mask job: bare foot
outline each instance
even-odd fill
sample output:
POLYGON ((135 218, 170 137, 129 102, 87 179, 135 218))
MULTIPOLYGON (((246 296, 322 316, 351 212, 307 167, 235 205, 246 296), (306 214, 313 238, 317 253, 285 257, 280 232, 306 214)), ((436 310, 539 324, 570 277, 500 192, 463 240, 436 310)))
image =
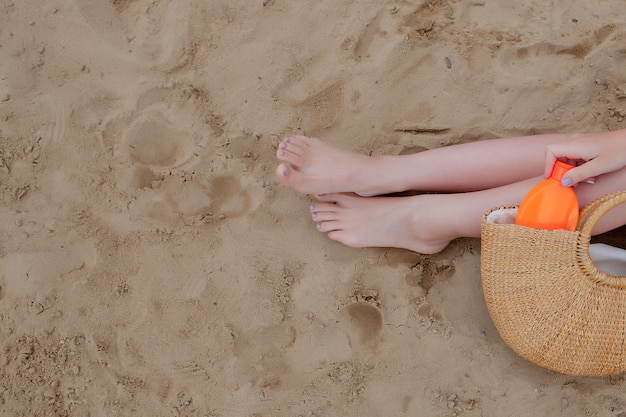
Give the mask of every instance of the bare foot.
POLYGON ((383 194, 391 191, 380 185, 382 164, 382 159, 363 155, 336 148, 317 139, 303 136, 293 136, 284 139, 280 144, 277 150, 277 157, 282 163, 276 168, 276 174, 281 183, 302 193, 309 194, 317 194, 341 192, 352 192, 364 196, 383 194))
POLYGON ((424 202, 428 196, 396 197, 362 197, 352 194, 346 194, 341 193, 317 196, 320 202, 310 206, 311 215, 321 232, 326 232, 329 238, 352 247, 395 247, 402 248, 425 254, 431 254, 439 252, 445 248, 452 239, 442 235, 442 229, 432 222, 429 215, 433 213, 424 202))

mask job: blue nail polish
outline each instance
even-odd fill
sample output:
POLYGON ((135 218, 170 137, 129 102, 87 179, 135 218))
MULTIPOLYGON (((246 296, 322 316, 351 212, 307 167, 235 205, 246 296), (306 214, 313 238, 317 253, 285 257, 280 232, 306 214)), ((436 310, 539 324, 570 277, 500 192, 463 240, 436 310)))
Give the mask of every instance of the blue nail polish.
POLYGON ((317 216, 317 213, 312 213, 312 217, 314 220, 317 216))
POLYGON ((568 187, 572 185, 573 181, 568 177, 564 177, 561 182, 564 187, 568 187))

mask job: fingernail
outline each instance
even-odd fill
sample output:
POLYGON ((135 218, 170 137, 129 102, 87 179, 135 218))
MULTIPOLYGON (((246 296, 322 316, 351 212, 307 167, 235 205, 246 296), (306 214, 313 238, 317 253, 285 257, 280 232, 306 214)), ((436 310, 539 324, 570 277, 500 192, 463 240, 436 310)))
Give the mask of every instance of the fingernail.
POLYGON ((572 185, 573 181, 568 177, 564 177, 561 182, 564 187, 568 187, 572 185))
POLYGON ((585 182, 585 183, 593 185, 594 183, 595 185, 595 180, 590 178, 591 179, 587 179, 585 182))

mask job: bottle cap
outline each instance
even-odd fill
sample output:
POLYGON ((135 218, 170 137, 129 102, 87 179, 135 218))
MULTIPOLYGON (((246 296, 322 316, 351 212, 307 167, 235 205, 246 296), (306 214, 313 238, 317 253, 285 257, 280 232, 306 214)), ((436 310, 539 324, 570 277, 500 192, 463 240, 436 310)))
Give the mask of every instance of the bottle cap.
POLYGON ((552 174, 551 172, 550 178, 551 178, 560 182, 566 172, 576 167, 575 166, 561 161, 556 161, 553 167, 552 174))

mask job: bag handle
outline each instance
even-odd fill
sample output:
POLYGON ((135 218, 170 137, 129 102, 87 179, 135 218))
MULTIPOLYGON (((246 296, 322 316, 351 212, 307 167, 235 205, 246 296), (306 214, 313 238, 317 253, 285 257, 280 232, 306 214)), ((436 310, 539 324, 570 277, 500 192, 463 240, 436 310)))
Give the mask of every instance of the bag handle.
POLYGON ((585 235, 591 236, 593 228, 600 218, 613 208, 625 202, 626 202, 626 190, 619 191, 608 194, 593 201, 584 207, 581 211, 577 228, 578 231, 585 235))
POLYGON ((626 190, 611 193, 597 199, 585 206, 580 213, 579 222, 577 229, 579 233, 579 242, 577 246, 577 259, 582 270, 586 272, 588 276, 598 283, 602 283, 611 287, 621 289, 626 289, 626 277, 620 277, 611 275, 598 269, 590 257, 589 248, 592 230, 601 217, 613 208, 623 203, 626 203, 626 190))

